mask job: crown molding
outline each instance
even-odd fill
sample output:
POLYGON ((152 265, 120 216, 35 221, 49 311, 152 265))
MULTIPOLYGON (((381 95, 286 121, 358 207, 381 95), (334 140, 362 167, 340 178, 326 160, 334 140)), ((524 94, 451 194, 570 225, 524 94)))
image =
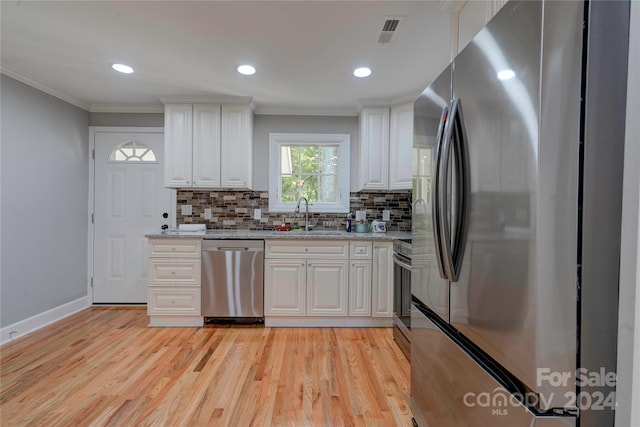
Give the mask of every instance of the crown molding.
POLYGON ((5 75, 27 85, 50 95, 84 110, 90 111, 90 106, 87 104, 75 98, 50 88, 45 85, 33 80, 10 68, 0 64, 0 73, 5 75))

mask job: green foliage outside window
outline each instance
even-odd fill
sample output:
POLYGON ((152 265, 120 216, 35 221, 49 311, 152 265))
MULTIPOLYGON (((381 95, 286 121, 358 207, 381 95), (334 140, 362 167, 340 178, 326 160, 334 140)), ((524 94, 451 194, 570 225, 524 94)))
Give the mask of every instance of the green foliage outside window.
POLYGON ((282 202, 296 202, 301 197, 305 197, 311 202, 336 202, 338 198, 338 145, 332 145, 314 146, 310 145, 288 146, 282 145, 281 150, 281 176, 282 192, 280 198, 282 202))

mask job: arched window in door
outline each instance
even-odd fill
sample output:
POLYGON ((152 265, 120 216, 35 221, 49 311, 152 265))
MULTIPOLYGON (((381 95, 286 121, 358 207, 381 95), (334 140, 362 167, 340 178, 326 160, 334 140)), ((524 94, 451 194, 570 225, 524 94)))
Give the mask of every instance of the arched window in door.
POLYGON ((111 162, 145 162, 149 163, 156 162, 156 157, 152 150, 144 143, 137 141, 128 141, 121 144, 114 149, 110 155, 109 160, 111 162))

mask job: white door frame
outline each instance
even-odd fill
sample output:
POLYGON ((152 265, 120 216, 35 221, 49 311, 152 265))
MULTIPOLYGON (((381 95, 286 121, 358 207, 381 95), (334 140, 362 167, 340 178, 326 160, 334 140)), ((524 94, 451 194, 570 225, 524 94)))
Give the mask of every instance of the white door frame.
MULTIPOLYGON (((122 127, 100 126, 89 126, 89 140, 88 163, 89 163, 88 210, 87 224, 88 230, 88 244, 87 295, 90 303, 93 304, 93 287, 94 265, 94 227, 93 218, 95 203, 95 142, 96 134, 101 132, 118 133, 164 133, 164 127, 122 127)), ((171 204, 169 212, 169 223, 171 228, 176 228, 176 190, 171 188, 171 204)))

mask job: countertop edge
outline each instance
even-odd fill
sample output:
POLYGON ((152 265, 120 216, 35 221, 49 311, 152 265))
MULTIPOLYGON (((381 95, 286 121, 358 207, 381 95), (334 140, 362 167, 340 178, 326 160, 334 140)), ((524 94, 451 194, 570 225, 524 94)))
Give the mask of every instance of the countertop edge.
POLYGON ((336 232, 337 234, 302 234, 294 232, 258 231, 226 231, 202 233, 170 231, 165 233, 158 233, 146 234, 145 237, 150 238, 178 238, 211 240, 218 239, 223 240, 236 239, 240 240, 245 239, 268 240, 359 240, 382 241, 390 241, 411 238, 411 232, 402 232, 392 231, 385 233, 374 233, 336 232))

